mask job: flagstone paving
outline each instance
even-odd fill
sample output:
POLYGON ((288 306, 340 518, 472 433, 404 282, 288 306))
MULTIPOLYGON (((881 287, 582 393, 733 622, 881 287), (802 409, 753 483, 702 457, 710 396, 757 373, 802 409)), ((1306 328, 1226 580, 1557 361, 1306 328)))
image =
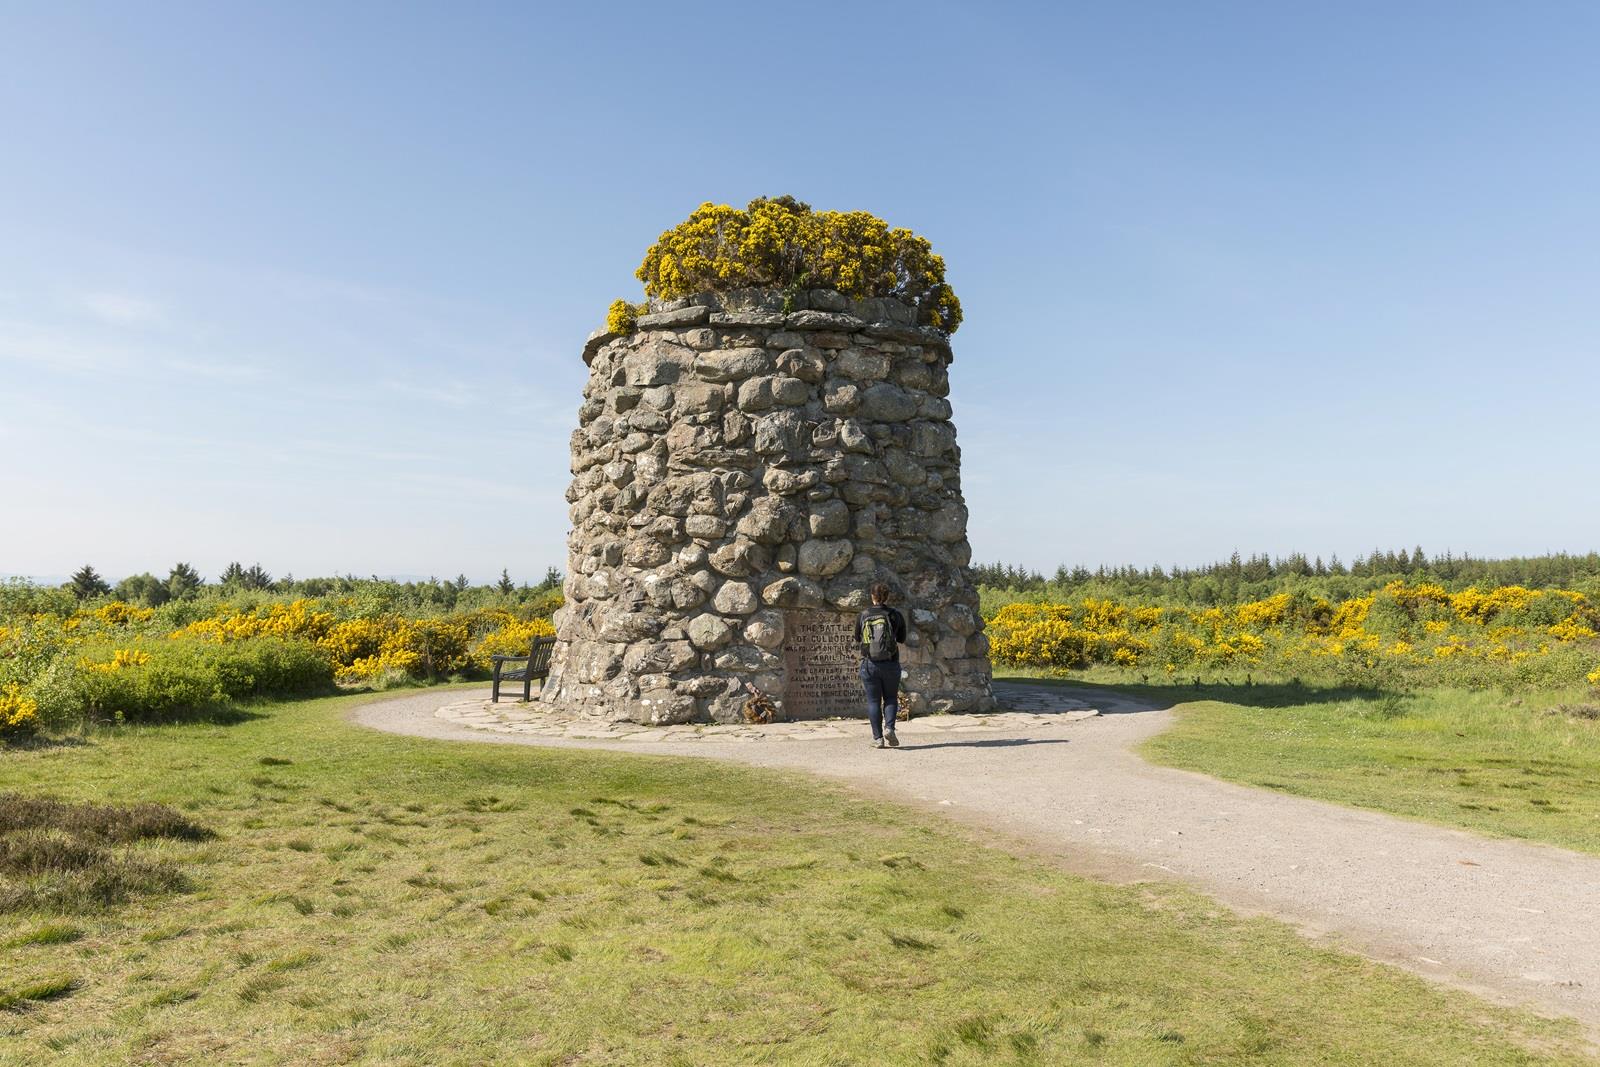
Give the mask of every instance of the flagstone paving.
MULTIPOLYGON (((751 742, 826 740, 861 736, 867 727, 863 719, 828 719, 762 724, 686 724, 664 727, 606 721, 565 711, 538 702, 503 701, 495 704, 476 696, 439 707, 435 717, 472 729, 556 739, 633 742, 643 744, 692 741, 751 742)), ((994 713, 920 716, 898 723, 897 734, 912 738, 987 732, 1001 733, 1056 727, 1096 716, 1100 712, 1089 703, 1055 690, 1001 681, 994 684, 994 692, 1003 710, 994 713)))

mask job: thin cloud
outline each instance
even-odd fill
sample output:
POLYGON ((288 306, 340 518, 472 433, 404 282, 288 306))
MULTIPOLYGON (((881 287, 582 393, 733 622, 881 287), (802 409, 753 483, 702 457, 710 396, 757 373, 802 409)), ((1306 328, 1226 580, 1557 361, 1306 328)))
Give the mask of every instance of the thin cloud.
POLYGON ((223 381, 254 381, 266 376, 263 368, 248 364, 188 359, 171 358, 163 361, 164 367, 183 374, 203 377, 223 381))
POLYGON ((75 304, 94 318, 109 324, 121 326, 159 324, 166 318, 163 308, 153 301, 123 293, 109 292, 87 292, 79 295, 75 304))
POLYGON ((463 385, 456 384, 434 385, 419 384, 391 379, 384 383, 385 388, 397 393, 426 400, 430 402, 458 408, 465 408, 483 400, 482 393, 474 391, 463 385))

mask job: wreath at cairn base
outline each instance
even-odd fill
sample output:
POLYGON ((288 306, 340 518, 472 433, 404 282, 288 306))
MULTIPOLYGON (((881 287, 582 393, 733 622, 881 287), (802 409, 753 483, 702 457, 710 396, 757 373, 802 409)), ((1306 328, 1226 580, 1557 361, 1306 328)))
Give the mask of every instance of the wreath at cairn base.
POLYGON ((751 684, 747 682, 744 688, 751 694, 742 705, 743 717, 747 723, 764 725, 773 722, 778 710, 771 697, 751 684))

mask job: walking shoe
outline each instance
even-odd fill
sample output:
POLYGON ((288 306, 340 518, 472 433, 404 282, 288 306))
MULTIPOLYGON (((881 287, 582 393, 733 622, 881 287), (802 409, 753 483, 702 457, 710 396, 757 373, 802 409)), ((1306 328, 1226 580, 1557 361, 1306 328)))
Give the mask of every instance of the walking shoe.
POLYGON ((886 739, 888 747, 893 748, 899 747, 899 742, 896 735, 892 730, 886 734, 886 739))
POLYGON ((886 741, 882 738, 877 738, 873 740, 872 745, 875 749, 882 749, 886 747, 886 741))

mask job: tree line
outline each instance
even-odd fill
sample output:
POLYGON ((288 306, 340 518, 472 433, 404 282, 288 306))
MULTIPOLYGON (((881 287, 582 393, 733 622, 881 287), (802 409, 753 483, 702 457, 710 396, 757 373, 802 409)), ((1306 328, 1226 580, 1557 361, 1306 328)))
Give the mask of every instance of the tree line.
POLYGON ((452 580, 430 577, 424 581, 400 582, 372 576, 363 579, 353 575, 296 579, 291 573, 276 579, 258 563, 247 568, 237 561, 229 564, 212 584, 187 562, 174 563, 164 578, 148 572, 129 576, 112 585, 103 578, 90 563, 83 566, 62 586, 80 600, 108 597, 149 607, 158 607, 169 602, 191 600, 207 594, 238 592, 262 592, 305 597, 340 595, 380 586, 410 602, 452 609, 469 591, 492 591, 505 598, 519 600, 547 595, 561 589, 565 577, 559 569, 551 566, 537 584, 517 583, 504 568, 497 582, 475 586, 463 573, 452 580))
POLYGON ((1410 550, 1375 550, 1345 563, 1335 554, 1326 559, 1295 553, 1276 558, 1260 552, 1245 558, 1235 551, 1228 559, 1193 567, 1176 566, 1059 566, 1050 577, 1036 570, 998 562, 972 566, 978 586, 991 592, 1066 600, 1092 596, 1205 604, 1237 603, 1295 589, 1341 598, 1360 595, 1396 579, 1436 582, 1450 588, 1520 585, 1532 588, 1565 588, 1600 587, 1600 553, 1573 554, 1565 553, 1498 559, 1446 552, 1431 556, 1420 545, 1410 550))

